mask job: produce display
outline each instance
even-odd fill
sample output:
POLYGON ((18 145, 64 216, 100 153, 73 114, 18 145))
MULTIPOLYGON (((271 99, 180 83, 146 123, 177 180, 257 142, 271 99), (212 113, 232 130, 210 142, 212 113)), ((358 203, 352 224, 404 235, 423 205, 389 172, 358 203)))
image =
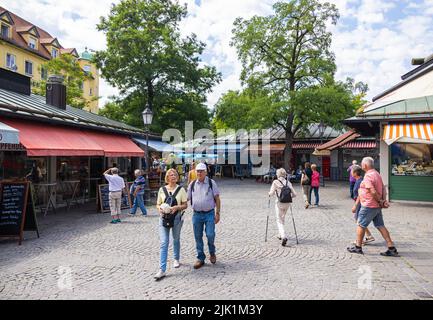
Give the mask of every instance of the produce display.
POLYGON ((399 165, 394 164, 392 167, 392 175, 419 176, 433 176, 433 161, 431 162, 422 162, 418 161, 408 160, 399 165))

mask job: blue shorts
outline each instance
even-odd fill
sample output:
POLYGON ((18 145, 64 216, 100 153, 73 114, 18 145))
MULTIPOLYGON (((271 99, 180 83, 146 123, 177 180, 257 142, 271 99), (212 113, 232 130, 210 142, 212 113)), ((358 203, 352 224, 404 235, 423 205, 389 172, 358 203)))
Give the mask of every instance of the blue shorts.
POLYGON ((370 208, 361 206, 361 208, 358 214, 358 225, 362 227, 363 228, 367 228, 372 221, 373 221, 375 227, 378 228, 385 227, 381 208, 370 208))

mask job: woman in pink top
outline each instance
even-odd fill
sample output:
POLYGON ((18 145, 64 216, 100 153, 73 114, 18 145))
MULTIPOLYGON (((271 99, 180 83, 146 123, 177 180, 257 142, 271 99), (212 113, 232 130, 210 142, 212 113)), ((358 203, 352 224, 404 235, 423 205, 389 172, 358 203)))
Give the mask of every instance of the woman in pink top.
POLYGON ((310 194, 310 200, 311 198, 311 194, 314 190, 315 200, 315 206, 319 206, 319 196, 320 178, 320 174, 317 170, 317 165, 313 164, 311 167, 312 171, 311 187, 310 194))

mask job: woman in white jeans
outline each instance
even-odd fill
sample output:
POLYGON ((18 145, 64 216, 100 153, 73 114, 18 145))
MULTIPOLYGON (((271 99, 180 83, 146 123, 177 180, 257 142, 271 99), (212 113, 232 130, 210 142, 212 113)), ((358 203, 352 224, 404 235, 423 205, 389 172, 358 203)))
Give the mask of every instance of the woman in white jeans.
POLYGON ((283 203, 279 202, 279 196, 283 187, 287 185, 291 191, 292 198, 296 197, 296 193, 291 183, 287 178, 287 171, 283 168, 278 169, 276 174, 278 179, 273 181, 271 188, 269 192, 269 196, 276 196, 275 210, 276 212, 276 219, 279 232, 279 239, 282 240, 282 246, 286 246, 287 240, 287 236, 284 228, 285 218, 287 212, 291 205, 291 203, 283 203))

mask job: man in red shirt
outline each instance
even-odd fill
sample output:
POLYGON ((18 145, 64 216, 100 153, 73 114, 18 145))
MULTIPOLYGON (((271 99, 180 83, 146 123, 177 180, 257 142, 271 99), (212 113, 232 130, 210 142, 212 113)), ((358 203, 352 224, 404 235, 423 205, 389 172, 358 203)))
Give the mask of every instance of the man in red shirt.
POLYGON ((361 205, 358 217, 357 238, 356 245, 346 249, 352 253, 363 254, 362 247, 362 241, 364 238, 365 230, 373 220, 374 225, 380 232, 383 237, 387 242, 388 250, 380 255, 387 256, 398 256, 398 253, 387 229, 384 224, 381 206, 381 202, 383 198, 383 193, 384 187, 382 179, 379 173, 374 168, 374 161, 371 157, 367 157, 362 160, 362 168, 365 173, 364 179, 360 186, 358 193, 361 205))

